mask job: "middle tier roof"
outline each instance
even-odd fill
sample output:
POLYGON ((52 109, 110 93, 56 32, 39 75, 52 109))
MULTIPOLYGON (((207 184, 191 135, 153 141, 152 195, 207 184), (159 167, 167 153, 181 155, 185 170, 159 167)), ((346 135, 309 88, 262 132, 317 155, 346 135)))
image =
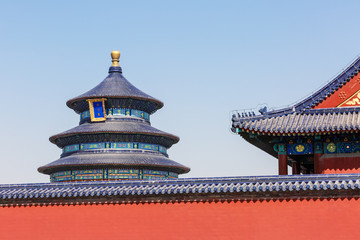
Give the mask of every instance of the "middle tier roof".
POLYGON ((124 134, 139 135, 158 136, 166 139, 168 143, 165 147, 169 147, 179 141, 179 137, 162 131, 157 129, 153 127, 147 123, 141 122, 113 121, 104 121, 106 122, 92 123, 85 123, 66 131, 59 134, 54 135, 49 138, 50 141, 60 147, 62 147, 68 143, 62 143, 61 139, 75 135, 97 134, 102 133, 109 134, 113 133, 124 134))

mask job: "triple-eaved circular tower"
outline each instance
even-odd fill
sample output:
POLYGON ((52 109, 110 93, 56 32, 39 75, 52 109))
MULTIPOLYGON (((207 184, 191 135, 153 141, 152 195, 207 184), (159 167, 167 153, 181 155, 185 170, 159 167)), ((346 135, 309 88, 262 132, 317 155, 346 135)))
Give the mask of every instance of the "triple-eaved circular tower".
POLYGON ((111 54, 113 63, 109 70, 109 75, 96 87, 81 95, 67 101, 67 106, 80 115, 80 121, 79 126, 50 137, 50 141, 63 149, 60 159, 39 168, 38 171, 45 174, 49 174, 52 182, 74 181, 150 179, 166 179, 177 178, 179 174, 190 172, 189 168, 169 159, 166 150, 179 141, 178 137, 152 127, 150 123, 150 115, 162 107, 163 103, 139 90, 124 78, 119 62, 120 52, 114 50, 111 54))

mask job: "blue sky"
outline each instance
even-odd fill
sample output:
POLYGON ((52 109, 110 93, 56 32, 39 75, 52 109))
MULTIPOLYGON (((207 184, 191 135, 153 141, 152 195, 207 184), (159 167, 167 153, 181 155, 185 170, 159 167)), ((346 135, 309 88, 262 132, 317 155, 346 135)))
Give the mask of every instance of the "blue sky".
POLYGON ((169 150, 170 158, 192 168, 185 177, 269 175, 277 173, 277 160, 230 132, 230 112, 237 109, 258 108, 259 104, 265 104, 269 107, 280 107, 294 103, 317 89, 328 81, 354 60, 360 53, 357 1, 156 1, 0 1, 0 73, 2 110, 0 114, 1 128, 0 148, 1 154, 0 183, 49 182, 48 176, 37 172, 36 168, 57 159, 62 151, 47 140, 52 135, 70 129, 78 124, 79 116, 64 105, 66 101, 92 88, 105 78, 110 64, 110 52, 118 49, 121 53, 120 64, 127 79, 140 89, 165 103, 164 107, 151 116, 152 126, 179 136, 181 141, 169 150))

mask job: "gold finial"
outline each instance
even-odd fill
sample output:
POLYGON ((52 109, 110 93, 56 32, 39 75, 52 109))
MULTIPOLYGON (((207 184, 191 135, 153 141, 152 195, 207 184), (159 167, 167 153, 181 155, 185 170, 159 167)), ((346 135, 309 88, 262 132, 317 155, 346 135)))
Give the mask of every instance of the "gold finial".
POLYGON ((119 64, 120 52, 118 51, 113 51, 111 52, 112 62, 112 66, 119 66, 119 64))

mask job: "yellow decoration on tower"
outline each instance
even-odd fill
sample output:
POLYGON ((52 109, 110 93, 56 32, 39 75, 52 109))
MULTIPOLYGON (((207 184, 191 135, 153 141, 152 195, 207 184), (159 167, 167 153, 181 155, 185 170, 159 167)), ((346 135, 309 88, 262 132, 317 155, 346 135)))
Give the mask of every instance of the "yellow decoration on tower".
POLYGON ((119 63, 120 53, 119 51, 112 51, 111 54, 112 60, 112 64, 111 66, 115 67, 119 67, 119 63))
POLYGON ((95 122, 104 121, 106 120, 106 116, 105 103, 106 98, 101 98, 99 99, 87 99, 88 105, 89 103, 89 108, 91 120, 91 122, 95 122))

